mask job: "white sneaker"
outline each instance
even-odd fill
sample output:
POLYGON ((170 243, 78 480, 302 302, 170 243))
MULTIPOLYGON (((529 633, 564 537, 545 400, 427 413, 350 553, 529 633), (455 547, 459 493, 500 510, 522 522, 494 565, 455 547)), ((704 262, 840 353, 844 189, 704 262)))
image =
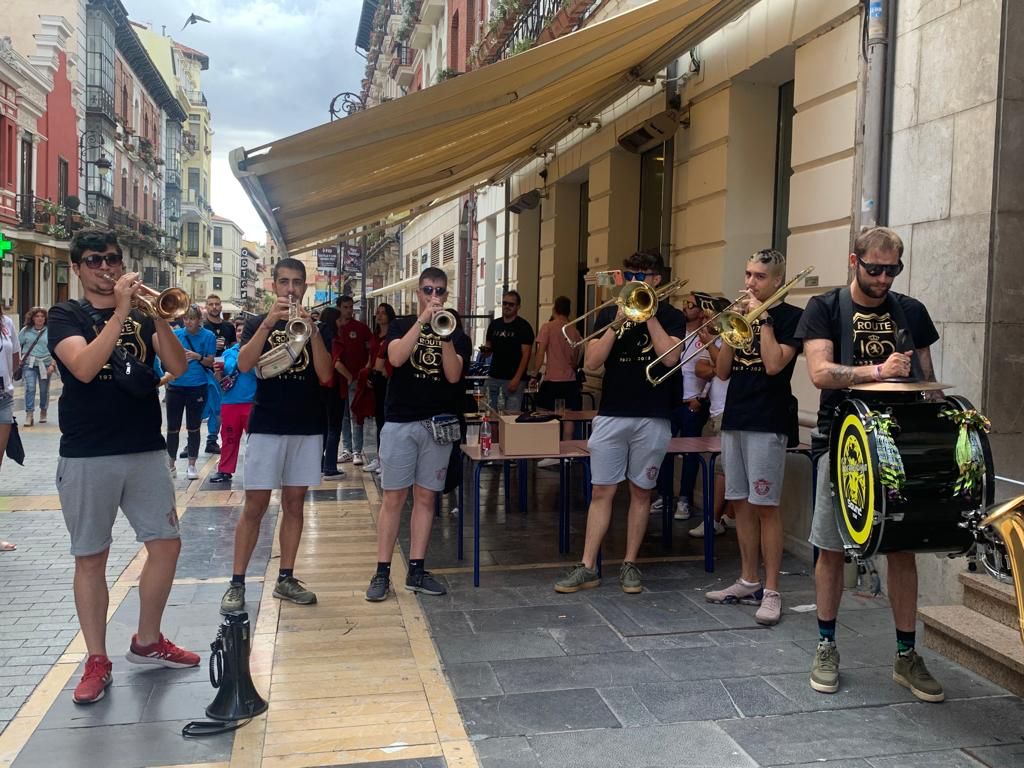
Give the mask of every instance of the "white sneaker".
POLYGON ((378 476, 382 475, 382 466, 378 466, 374 471, 378 476))
POLYGON ((379 459, 375 458, 373 460, 363 466, 363 471, 368 472, 376 472, 380 466, 379 459))
POLYGON ((650 514, 662 514, 664 506, 664 502, 663 497, 659 496, 651 502, 650 510, 650 514))
POLYGON ((677 504, 674 516, 674 520, 680 521, 689 519, 691 516, 691 512, 689 504, 685 499, 680 499, 677 504))
POLYGON ((555 458, 549 458, 547 459, 543 459, 537 462, 537 466, 540 468, 544 468, 548 467, 557 466, 560 464, 560 460, 555 458))
POLYGON ((197 467, 193 465, 189 465, 186 470, 186 478, 190 480, 194 480, 198 479, 199 475, 197 467))
POLYGON ((722 519, 721 521, 727 529, 736 529, 736 524, 735 517, 726 515, 722 519))
POLYGON ((365 458, 362 452, 354 452, 352 455, 352 463, 357 466, 365 465, 365 458))
POLYGON ((338 463, 347 463, 353 461, 353 455, 350 451, 344 450, 339 454, 338 463))
POLYGON ((172 478, 176 478, 177 476, 177 469, 176 467, 172 462, 169 466, 169 473, 172 478))
MULTIPOLYGON (((695 538, 704 538, 704 522, 702 521, 699 525, 689 530, 688 535, 695 538)), ((720 535, 725 533, 726 529, 725 525, 720 521, 715 521, 714 528, 715 535, 720 535)))

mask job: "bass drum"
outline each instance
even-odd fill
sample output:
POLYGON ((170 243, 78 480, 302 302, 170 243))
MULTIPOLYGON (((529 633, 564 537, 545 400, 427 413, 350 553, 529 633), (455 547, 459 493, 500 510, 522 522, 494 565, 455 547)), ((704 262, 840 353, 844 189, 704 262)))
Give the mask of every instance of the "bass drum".
POLYGON ((973 405, 957 395, 938 402, 920 400, 918 396, 880 395, 876 397, 867 394, 863 399, 847 399, 837 409, 830 430, 829 466, 834 516, 847 552, 861 559, 892 551, 967 553, 974 543, 973 533, 959 526, 971 511, 994 502, 994 473, 987 435, 977 431, 984 457, 985 471, 980 490, 970 499, 953 491, 960 474, 954 453, 960 427, 939 412, 946 409, 973 410, 973 405), (893 421, 890 432, 902 460, 906 477, 901 498, 891 496, 882 483, 879 440, 873 425, 873 413, 890 413, 893 421))

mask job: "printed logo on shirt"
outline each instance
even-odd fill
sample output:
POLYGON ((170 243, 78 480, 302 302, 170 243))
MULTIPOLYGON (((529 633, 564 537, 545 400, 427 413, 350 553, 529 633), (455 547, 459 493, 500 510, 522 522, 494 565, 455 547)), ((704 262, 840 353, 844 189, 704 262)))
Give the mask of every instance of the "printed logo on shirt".
POLYGON ((735 371, 738 367, 750 372, 764 372, 765 368, 760 353, 760 346, 761 324, 758 320, 752 324, 753 339, 749 352, 739 349, 734 350, 733 366, 735 371))
POLYGON ((123 323, 121 332, 117 344, 123 348, 141 362, 146 362, 148 347, 143 341, 142 332, 142 324, 135 320, 129 316, 123 323))
POLYGON ((414 378, 438 382, 442 379, 440 375, 442 363, 441 340, 437 335, 423 331, 430 326, 421 326, 421 331, 409 362, 415 371, 414 378))
POLYGON ((884 360, 897 350, 895 340, 896 327, 889 312, 878 313, 854 312, 853 321, 854 344, 853 348, 855 365, 861 365, 873 363, 884 360))
POLYGON ((646 330, 646 323, 638 323, 626 320, 616 333, 617 339, 614 349, 618 361, 622 363, 639 362, 649 362, 654 359, 653 352, 654 348, 652 340, 646 330))
POLYGON ((350 331, 349 334, 349 338, 352 339, 356 339, 358 335, 355 331, 350 331))

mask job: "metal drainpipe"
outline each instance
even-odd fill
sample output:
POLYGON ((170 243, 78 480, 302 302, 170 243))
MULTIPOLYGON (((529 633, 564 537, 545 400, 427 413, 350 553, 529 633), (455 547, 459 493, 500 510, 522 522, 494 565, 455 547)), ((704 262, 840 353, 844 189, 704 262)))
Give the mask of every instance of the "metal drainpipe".
MULTIPOLYGON (((674 138, 671 138, 663 144, 663 178, 662 201, 661 244, 660 250, 666 266, 671 266, 672 224, 673 191, 674 185, 674 138)), ((679 105, 678 89, 678 60, 674 59, 668 66, 665 84, 666 92, 666 109, 677 109, 679 105)))
POLYGON ((889 82, 888 71, 890 42, 890 31, 894 29, 893 19, 896 0, 864 0, 866 7, 868 72, 867 77, 864 116, 863 158, 861 182, 862 197, 860 216, 860 227, 873 227, 884 221, 885 213, 879 205, 881 199, 887 196, 882 189, 883 175, 883 148, 886 129, 886 106, 888 99, 889 82))
POLYGON ((505 187, 504 233, 504 263, 503 286, 503 293, 509 291, 509 271, 510 249, 510 213, 509 208, 511 201, 511 180, 506 178, 505 187))

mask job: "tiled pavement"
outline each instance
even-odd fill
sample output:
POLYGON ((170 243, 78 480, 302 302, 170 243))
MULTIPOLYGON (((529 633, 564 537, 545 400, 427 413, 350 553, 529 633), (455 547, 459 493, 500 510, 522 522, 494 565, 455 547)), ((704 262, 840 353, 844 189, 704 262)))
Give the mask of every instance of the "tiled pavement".
MULTIPOLYGON (((719 573, 706 575, 699 564, 699 541, 681 535, 689 523, 678 523, 672 552, 661 551, 654 521, 643 552, 644 594, 623 595, 615 579, 623 532, 618 519, 606 548, 606 579, 601 589, 561 596, 550 589, 558 568, 537 566, 571 561, 558 553, 552 509, 555 473, 532 473, 527 515, 502 509, 498 472, 488 473, 482 539, 485 570, 481 589, 473 589, 467 563, 455 559, 456 527, 447 505, 435 527, 428 565, 450 584, 447 597, 419 599, 465 727, 484 768, 596 766, 825 766, 829 768, 999 767, 1024 765, 1024 703, 964 669, 924 652, 950 699, 940 706, 919 703, 891 681, 892 623, 883 600, 845 595, 838 636, 843 659, 843 687, 832 697, 812 692, 805 681, 815 638, 813 613, 800 610, 813 603, 813 582, 801 563, 787 560, 783 586, 787 611, 782 624, 770 629, 756 627, 752 608, 708 606, 701 595, 734 574, 733 533, 719 539, 719 573)), ((42 717, 14 765, 227 765, 232 753, 232 736, 187 742, 178 735, 183 721, 199 716, 212 696, 204 667, 183 672, 141 671, 115 657, 115 689, 106 701, 87 709, 74 707, 65 690, 42 717)), ((18 553, 0 555, 0 630, 32 635, 12 649, 0 641, 0 670, 23 668, 27 674, 1 677, 0 694, 24 698, 61 653, 75 630, 64 529, 57 510, 4 512, 0 505, 0 532, 19 543, 18 553), (48 587, 25 592, 27 582, 48 587), (5 618, 25 610, 12 625, 5 618)), ((206 648, 218 621, 216 613, 239 497, 203 483, 183 519, 185 551, 167 615, 168 634, 197 650, 206 648)), ((405 747, 370 750, 330 764, 347 765, 373 758, 381 768, 435 768, 474 765, 473 757, 398 759, 405 747)), ((44 457, 28 471, 38 475, 28 493, 52 495, 52 456, 43 446, 53 437, 26 429, 26 447, 44 457)), ((111 648, 125 645, 137 610, 134 586, 111 618, 111 648)), ((138 548, 123 522, 116 533, 109 577, 116 578, 138 548)), ((313 493, 315 501, 328 503, 366 497, 348 483, 343 487, 313 493)), ((264 757, 263 766, 325 764, 296 754, 264 757)), ((577 491, 573 544, 578 552, 585 520, 577 491)), ((271 553, 267 525, 253 573, 259 573, 271 553)), ((4 464, 0 504, 12 502, 7 483, 13 465, 4 464)), ((315 551, 317 527, 308 525, 305 535, 315 551)), ((250 727, 237 732, 249 740, 258 732, 250 727)), ((330 608, 327 598, 315 610, 330 608)))

